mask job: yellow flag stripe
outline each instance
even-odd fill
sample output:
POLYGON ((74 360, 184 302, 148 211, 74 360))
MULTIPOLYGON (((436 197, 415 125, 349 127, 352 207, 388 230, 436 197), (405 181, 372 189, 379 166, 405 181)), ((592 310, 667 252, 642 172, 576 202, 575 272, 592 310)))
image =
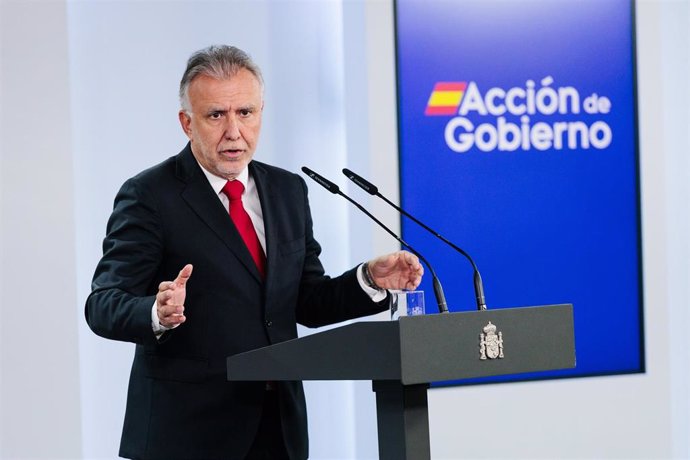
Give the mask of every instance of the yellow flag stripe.
POLYGON ((431 95, 428 102, 428 106, 455 106, 459 105, 461 99, 464 92, 462 91, 434 91, 431 95))

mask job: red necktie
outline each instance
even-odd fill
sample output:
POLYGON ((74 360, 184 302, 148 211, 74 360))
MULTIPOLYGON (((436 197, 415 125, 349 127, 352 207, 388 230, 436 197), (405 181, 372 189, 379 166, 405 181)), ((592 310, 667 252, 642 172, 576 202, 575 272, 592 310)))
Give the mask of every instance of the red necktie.
POLYGON ((238 180, 233 180, 226 183, 222 190, 227 196, 230 202, 229 207, 229 213, 231 218, 247 247, 262 277, 265 277, 265 268, 266 258, 250 217, 244 208, 241 198, 245 186, 238 180))

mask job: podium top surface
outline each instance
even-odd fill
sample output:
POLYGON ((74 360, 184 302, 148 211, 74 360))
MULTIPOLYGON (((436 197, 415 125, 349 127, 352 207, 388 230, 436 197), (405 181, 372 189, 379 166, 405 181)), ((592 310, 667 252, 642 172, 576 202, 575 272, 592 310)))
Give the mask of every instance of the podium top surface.
POLYGON ((403 317, 396 321, 358 322, 315 334, 232 356, 227 359, 228 380, 238 381, 257 380, 396 380, 408 385, 438 381, 569 368, 575 367, 575 352, 572 304, 556 305, 403 317))

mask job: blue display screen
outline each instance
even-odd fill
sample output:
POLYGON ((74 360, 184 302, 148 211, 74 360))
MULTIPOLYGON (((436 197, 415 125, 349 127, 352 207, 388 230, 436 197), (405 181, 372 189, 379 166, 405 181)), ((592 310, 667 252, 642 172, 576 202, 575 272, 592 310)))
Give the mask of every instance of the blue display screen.
MULTIPOLYGON (((630 0, 432 1, 396 0, 396 28, 401 199, 402 207, 472 255, 483 277, 488 309, 570 303, 574 304, 577 368, 518 377, 523 379, 644 372, 638 154, 637 144, 633 6, 630 0)), ((476 309, 470 264, 461 256, 407 219, 402 220, 403 238, 430 261, 443 284, 451 312, 476 309)), ((421 286, 427 293, 427 312, 434 304, 429 275, 421 286)))

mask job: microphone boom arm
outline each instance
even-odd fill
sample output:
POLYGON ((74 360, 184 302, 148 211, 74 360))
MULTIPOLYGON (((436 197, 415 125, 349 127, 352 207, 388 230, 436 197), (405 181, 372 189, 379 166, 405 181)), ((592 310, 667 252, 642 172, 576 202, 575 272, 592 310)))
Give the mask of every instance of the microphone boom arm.
POLYGON ((345 167, 342 171, 344 175, 369 194, 376 196, 380 198, 403 215, 407 217, 464 256, 471 264, 474 272, 473 277, 476 301, 478 310, 483 311, 487 309, 482 280, 477 266, 469 254, 428 226, 391 201, 380 193, 377 187, 365 179, 345 167))
POLYGON ((445 297, 441 284, 433 268, 425 258, 411 246, 401 238, 393 232, 361 205, 340 191, 339 187, 335 184, 306 167, 302 167, 302 171, 309 177, 332 193, 341 196, 351 203, 375 222, 398 241, 412 253, 418 257, 429 269, 432 276, 434 293, 438 304, 438 309, 440 313, 448 313, 447 303, 445 297))

